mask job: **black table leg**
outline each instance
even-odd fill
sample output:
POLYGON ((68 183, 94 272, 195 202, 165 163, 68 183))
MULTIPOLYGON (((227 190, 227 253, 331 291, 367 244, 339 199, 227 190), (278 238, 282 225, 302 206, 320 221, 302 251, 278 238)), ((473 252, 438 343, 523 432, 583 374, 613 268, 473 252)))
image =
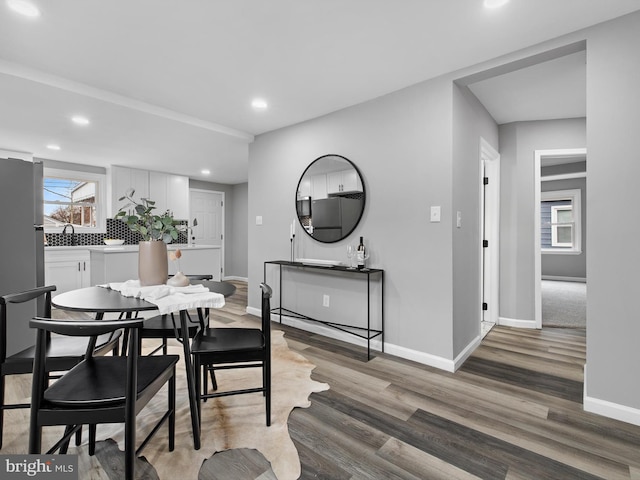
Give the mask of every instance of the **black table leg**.
POLYGON ((196 397, 194 373, 190 349, 190 340, 188 335, 184 335, 188 332, 187 317, 187 312, 181 309, 180 314, 181 332, 183 332, 183 338, 180 340, 183 345, 184 358, 187 381, 187 383, 189 402, 192 424, 192 428, 194 440, 194 448, 199 451, 200 448, 200 423, 198 413, 197 397, 196 397))

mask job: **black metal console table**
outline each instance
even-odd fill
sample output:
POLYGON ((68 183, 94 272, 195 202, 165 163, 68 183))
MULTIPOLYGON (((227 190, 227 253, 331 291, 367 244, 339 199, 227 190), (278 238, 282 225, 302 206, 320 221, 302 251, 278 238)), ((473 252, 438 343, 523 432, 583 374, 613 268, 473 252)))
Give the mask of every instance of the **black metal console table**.
POLYGON ((323 265, 294 262, 282 260, 276 260, 272 261, 265 261, 263 274, 264 280, 266 283, 267 265, 275 265, 279 266, 279 305, 271 309, 272 313, 279 314, 281 324, 283 312, 290 317, 320 323, 324 325, 367 340, 367 355, 368 361, 371 357, 370 350, 370 343, 372 338, 381 337, 382 351, 384 353, 384 270, 380 269, 350 269, 343 266, 323 265), (290 268, 298 268, 323 270, 326 273, 337 273, 351 275, 358 278, 362 278, 366 277, 367 283, 367 327, 349 325, 323 320, 316 319, 291 310, 287 309, 282 306, 282 271, 283 267, 290 268), (371 276, 379 276, 380 280, 380 330, 371 328, 371 276))

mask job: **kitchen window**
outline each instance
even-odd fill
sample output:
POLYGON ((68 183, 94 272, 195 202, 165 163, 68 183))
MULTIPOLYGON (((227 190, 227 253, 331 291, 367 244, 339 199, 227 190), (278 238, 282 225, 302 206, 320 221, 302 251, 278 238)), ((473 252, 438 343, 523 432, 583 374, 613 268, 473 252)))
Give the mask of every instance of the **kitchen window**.
POLYGON ((581 193, 580 189, 541 192, 541 245, 542 253, 549 253, 554 254, 561 253, 576 254, 581 253, 581 213, 580 204, 581 193))
POLYGON ((106 232, 105 175, 78 171, 44 168, 43 190, 44 214, 43 222, 46 232, 61 232, 66 224, 73 225, 75 233, 106 232))

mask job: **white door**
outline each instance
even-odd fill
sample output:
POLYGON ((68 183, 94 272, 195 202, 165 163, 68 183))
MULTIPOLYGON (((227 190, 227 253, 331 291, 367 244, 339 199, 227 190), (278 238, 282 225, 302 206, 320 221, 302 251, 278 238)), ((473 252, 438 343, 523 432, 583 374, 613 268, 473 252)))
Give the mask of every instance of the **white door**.
POLYGON ((482 190, 480 202, 481 206, 481 219, 480 223, 482 230, 481 234, 482 246, 481 260, 482 308, 481 321, 493 324, 498 323, 499 311, 499 211, 500 155, 485 140, 481 138, 481 162, 482 190))
POLYGON ((192 236, 196 245, 213 245, 220 246, 221 269, 224 270, 224 193, 204 190, 190 189, 190 211, 189 224, 191 227, 196 219, 198 224, 193 228, 192 236))

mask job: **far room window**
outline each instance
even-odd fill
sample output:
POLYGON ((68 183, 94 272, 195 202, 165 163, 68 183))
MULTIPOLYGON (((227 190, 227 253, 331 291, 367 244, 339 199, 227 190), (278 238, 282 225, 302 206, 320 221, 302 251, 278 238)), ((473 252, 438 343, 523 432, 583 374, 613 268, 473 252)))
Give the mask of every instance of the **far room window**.
POLYGON ((43 185, 44 215, 43 223, 46 231, 59 233, 66 224, 72 224, 76 233, 102 232, 106 230, 104 191, 105 175, 82 172, 45 168, 43 185))
POLYGON ((541 193, 541 247, 543 253, 581 253, 581 232, 580 189, 575 190, 549 191, 541 193))

